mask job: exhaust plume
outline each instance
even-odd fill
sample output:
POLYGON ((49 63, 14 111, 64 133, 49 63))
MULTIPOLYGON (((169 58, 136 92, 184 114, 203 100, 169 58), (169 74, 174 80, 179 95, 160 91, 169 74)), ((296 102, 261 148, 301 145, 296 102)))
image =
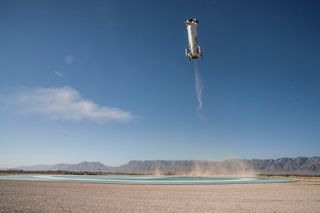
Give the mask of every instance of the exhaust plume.
POLYGON ((203 121, 205 120, 203 116, 200 111, 202 110, 203 104, 202 98, 203 88, 203 84, 202 80, 198 66, 197 62, 194 62, 194 72, 195 88, 197 97, 198 105, 198 112, 200 120, 203 121))
POLYGON ((203 107, 203 101, 202 97, 203 91, 203 84, 199 69, 196 61, 194 64, 195 81, 195 89, 197 98, 198 106, 198 110, 200 111, 203 107))

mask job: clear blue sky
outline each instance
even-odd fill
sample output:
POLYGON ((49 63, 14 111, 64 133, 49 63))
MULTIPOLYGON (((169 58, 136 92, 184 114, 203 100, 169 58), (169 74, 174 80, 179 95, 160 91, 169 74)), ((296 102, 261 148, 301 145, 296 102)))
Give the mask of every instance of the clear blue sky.
POLYGON ((0 3, 0 167, 36 164, 51 164, 60 162, 75 163, 85 160, 102 162, 108 165, 120 165, 130 160, 165 159, 179 160, 184 159, 217 160, 229 158, 270 158, 320 155, 320 3, 316 1, 221 1, 152 1, 148 0, 122 1, 23 1, 5 0, 0 3), (193 64, 186 60, 184 50, 187 46, 187 36, 184 22, 189 16, 200 19, 199 41, 204 53, 204 60, 198 63, 204 84, 202 116, 204 120, 199 119, 194 81, 193 64))

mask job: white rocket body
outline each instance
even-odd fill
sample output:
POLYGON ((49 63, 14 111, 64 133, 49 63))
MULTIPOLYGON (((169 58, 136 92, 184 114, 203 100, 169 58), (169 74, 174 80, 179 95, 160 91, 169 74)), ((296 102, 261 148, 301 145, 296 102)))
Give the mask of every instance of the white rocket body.
POLYGON ((197 35, 197 26, 199 23, 200 22, 196 19, 191 19, 193 18, 189 19, 185 22, 187 30, 188 36, 188 49, 186 49, 186 55, 189 60, 192 60, 197 59, 201 57, 202 59, 202 54, 201 49, 198 42, 197 35))

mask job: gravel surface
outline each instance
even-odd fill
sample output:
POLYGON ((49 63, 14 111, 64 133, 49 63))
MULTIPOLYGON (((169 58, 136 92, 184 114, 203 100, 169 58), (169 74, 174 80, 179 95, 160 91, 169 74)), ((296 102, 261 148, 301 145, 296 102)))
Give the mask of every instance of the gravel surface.
POLYGON ((177 185, 173 186, 163 185, 127 185, 105 184, 71 183, 47 182, 19 181, 0 181, 0 212, 127 212, 202 212, 283 212, 320 212, 320 181, 314 180, 303 180, 293 183, 271 184, 245 184, 223 185, 191 185, 187 186, 177 185))

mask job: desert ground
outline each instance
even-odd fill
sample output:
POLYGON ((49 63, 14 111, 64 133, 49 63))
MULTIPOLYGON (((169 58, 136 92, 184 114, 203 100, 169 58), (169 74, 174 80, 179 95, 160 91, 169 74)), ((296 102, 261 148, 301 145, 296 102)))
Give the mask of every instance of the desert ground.
POLYGON ((319 179, 300 179, 300 181, 292 183, 260 184, 201 185, 129 185, 107 184, 71 183, 51 182, 17 181, 0 181, 0 212, 202 212, 297 212, 320 212, 320 183, 319 179))

